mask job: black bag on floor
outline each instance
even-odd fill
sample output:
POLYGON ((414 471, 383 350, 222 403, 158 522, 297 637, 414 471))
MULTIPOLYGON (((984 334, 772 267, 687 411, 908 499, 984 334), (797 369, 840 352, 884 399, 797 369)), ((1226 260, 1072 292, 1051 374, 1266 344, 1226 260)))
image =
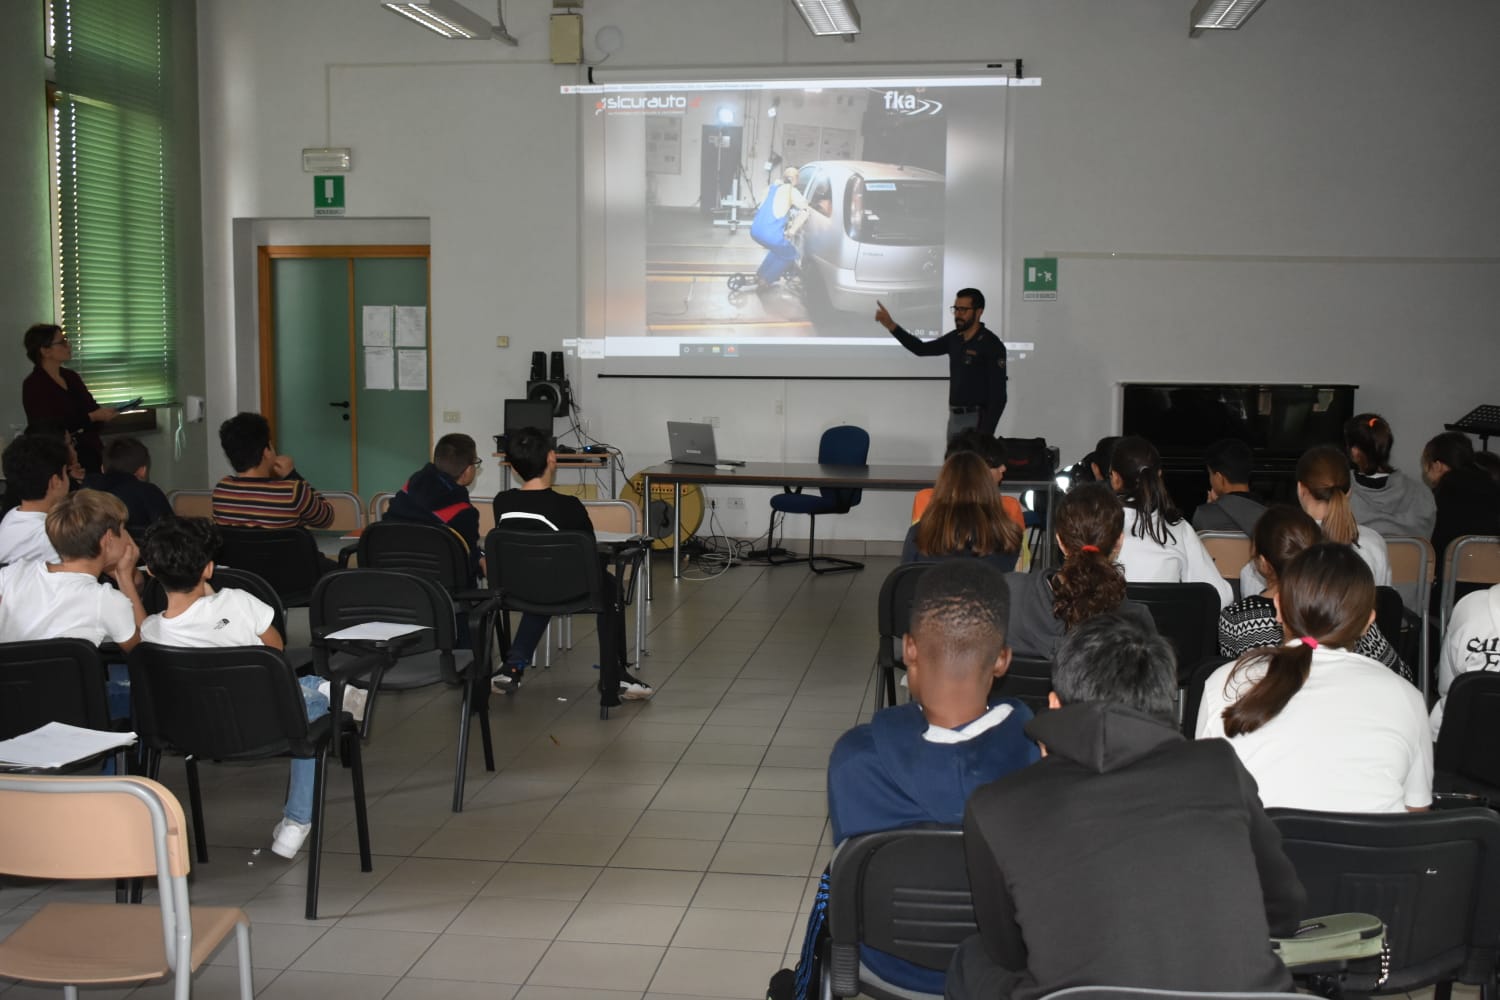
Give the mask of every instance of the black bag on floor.
POLYGON ((827 938, 826 919, 829 890, 829 874, 826 869, 822 874, 806 930, 802 952, 795 970, 784 968, 773 975, 768 983, 767 1000, 815 1000, 820 989, 822 955, 827 938))

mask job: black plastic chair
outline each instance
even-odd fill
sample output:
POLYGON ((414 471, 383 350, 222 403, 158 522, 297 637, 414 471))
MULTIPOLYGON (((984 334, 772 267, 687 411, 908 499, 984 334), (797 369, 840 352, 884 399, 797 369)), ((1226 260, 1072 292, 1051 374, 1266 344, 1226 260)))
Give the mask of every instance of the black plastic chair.
POLYGON ((327 566, 312 534, 304 528, 272 529, 240 528, 219 526, 221 545, 214 562, 226 568, 248 571, 260 577, 280 598, 284 608, 308 606, 314 586, 327 566))
POLYGON ((1434 754, 1435 779, 1434 787, 1436 791, 1481 796, 1491 804, 1500 804, 1500 674, 1484 671, 1473 671, 1456 676, 1445 699, 1442 723, 1434 754))
POLYGON ((935 563, 910 563, 898 566, 888 574, 881 587, 877 608, 877 623, 879 642, 876 659, 876 668, 879 673, 887 707, 896 705, 897 670, 904 670, 902 638, 909 631, 911 607, 916 586, 922 575, 935 563))
POLYGON ((204 648, 181 648, 142 643, 131 652, 129 660, 134 718, 144 748, 147 777, 158 778, 163 752, 184 755, 198 862, 209 860, 197 763, 201 761, 247 761, 278 757, 314 758, 316 762, 305 917, 316 920, 323 841, 328 750, 336 739, 344 743, 345 759, 350 766, 362 872, 372 871, 363 771, 356 729, 351 718, 334 708, 329 714, 309 723, 297 678, 280 651, 264 646, 204 648))
MULTIPOLYGON (((352 683, 369 691, 362 727, 363 738, 371 736, 380 692, 412 690, 440 683, 463 689, 452 810, 462 812, 471 717, 478 714, 486 770, 495 770, 489 713, 488 657, 482 652, 460 662, 455 653, 455 614, 452 600, 444 589, 430 579, 392 570, 360 569, 329 572, 315 587, 309 609, 316 671, 333 681, 334 705, 341 706, 343 683, 352 683), (391 642, 339 641, 327 637, 345 628, 372 622, 386 622, 418 626, 421 630, 391 642)), ((481 607, 473 610, 470 625, 478 649, 488 649, 484 620, 490 609, 481 607)))
MULTIPOLYGON (((861 502, 863 490, 849 487, 823 487, 815 494, 802 492, 802 487, 785 487, 782 494, 771 496, 770 505, 771 509, 767 540, 767 562, 774 566, 807 561, 810 570, 816 574, 863 569, 864 564, 857 561, 827 556, 817 557, 815 545, 815 528, 817 515, 834 515, 847 513, 861 502), (771 541, 777 512, 784 514, 809 514, 808 555, 804 558, 773 558, 777 550, 771 541)), ((870 437, 865 429, 851 425, 841 425, 827 429, 821 436, 817 461, 820 465, 853 466, 863 467, 867 464, 870 437)))
POLYGON ((1221 657, 1217 657, 1202 661, 1179 690, 1179 722, 1181 730, 1186 738, 1191 739, 1195 738, 1196 724, 1206 683, 1209 677, 1223 664, 1231 661, 1221 657))
POLYGON ((1354 993, 1401 993, 1433 985, 1436 1000, 1449 1000, 1454 981, 1479 986, 1484 1000, 1495 1000, 1497 948, 1500 944, 1500 817, 1488 809, 1472 808, 1419 814, 1349 814, 1277 809, 1267 811, 1283 837, 1283 847, 1307 892, 1307 910, 1312 913, 1365 912, 1380 917, 1387 926, 1390 955, 1389 974, 1383 978, 1378 964, 1353 966, 1340 978, 1343 990, 1354 993))
MULTIPOLYGON (((590 533, 579 530, 551 531, 496 528, 487 534, 485 545, 491 592, 498 599, 502 656, 509 652, 510 633, 506 619, 508 611, 553 616, 588 613, 617 615, 623 623, 624 608, 631 600, 639 569, 647 550, 645 541, 615 546, 610 553, 615 581, 612 594, 605 589, 598 544, 590 533)), ((600 663, 601 719, 607 719, 610 705, 605 703, 603 693, 615 690, 620 680, 618 663, 600 663)))
POLYGON ((998 697, 1014 698, 1022 702, 1036 715, 1049 709, 1049 696, 1052 690, 1051 673, 1052 665, 1050 660, 1040 657, 1013 655, 1007 673, 992 684, 990 697, 992 701, 998 697))
MULTIPOLYGON (((285 643, 287 636, 287 614, 279 594, 261 577, 251 571, 216 565, 208 584, 216 591, 227 589, 235 589, 247 592, 270 607, 273 613, 272 625, 285 643)), ((167 606, 167 592, 156 578, 149 576, 141 593, 143 605, 148 615, 163 612, 167 606)), ((295 651, 285 650, 288 659, 294 666, 311 662, 310 650, 295 651)))
MULTIPOLYGON (((98 730, 118 729, 110 719, 106 691, 107 673, 99 649, 84 639, 62 638, 0 644, 0 739, 9 739, 53 722, 98 730)), ((99 758, 91 757, 62 770, 71 771, 93 767, 99 758)), ((124 773, 125 750, 116 753, 118 773, 124 773)))
POLYGON ((834 856, 830 871, 827 917, 828 939, 822 964, 825 994, 846 997, 862 994, 880 1000, 908 1000, 915 994, 890 992, 860 977, 859 946, 864 944, 924 968, 946 971, 954 949, 976 931, 962 830, 945 828, 909 828, 857 836, 844 842, 834 856))
POLYGON ((1224 992, 1190 991, 1104 986, 1079 986, 1056 991, 1046 995, 1042 1000, 1307 1000, 1307 995, 1293 992, 1224 992))
POLYGON ((1158 633, 1171 643, 1176 654, 1179 680, 1183 682, 1192 677, 1199 665, 1210 659, 1218 657, 1218 623, 1220 604, 1218 592, 1211 584, 1200 582, 1183 583, 1127 583, 1127 598, 1146 606, 1156 625, 1158 633))
POLYGON ((462 539, 451 529, 433 524, 422 524, 387 520, 370 524, 363 529, 357 544, 358 567, 369 569, 384 569, 407 573, 432 580, 454 595, 472 588, 470 556, 462 539))

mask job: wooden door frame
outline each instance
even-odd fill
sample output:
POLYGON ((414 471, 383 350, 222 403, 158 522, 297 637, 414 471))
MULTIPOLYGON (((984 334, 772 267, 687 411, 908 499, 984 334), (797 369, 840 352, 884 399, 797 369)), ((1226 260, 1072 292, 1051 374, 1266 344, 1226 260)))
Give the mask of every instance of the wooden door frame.
MULTIPOLYGON (((390 244, 340 245, 261 245, 257 247, 257 297, 260 413, 269 421, 273 442, 276 438, 277 418, 275 407, 275 358, 272 281, 272 261, 287 259, 347 259, 349 380, 351 435, 351 476, 356 493, 358 489, 358 404, 356 371, 357 325, 354 304, 354 263, 358 259, 420 258, 427 261, 428 361, 431 371, 432 353, 430 246, 390 244)), ((431 398, 429 394, 429 443, 432 439, 431 398)))

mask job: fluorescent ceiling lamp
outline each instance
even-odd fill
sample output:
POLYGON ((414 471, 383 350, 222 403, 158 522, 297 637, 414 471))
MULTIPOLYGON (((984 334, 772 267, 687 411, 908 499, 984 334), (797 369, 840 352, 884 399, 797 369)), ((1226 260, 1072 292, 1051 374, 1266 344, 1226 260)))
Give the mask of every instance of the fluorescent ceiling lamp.
POLYGON ((804 19, 814 36, 835 35, 851 36, 860 32, 860 18, 852 0, 792 0, 793 5, 804 19))
POLYGON ((1239 28, 1262 4, 1265 0, 1197 0, 1190 16, 1190 34, 1194 35, 1205 30, 1229 30, 1239 28))
POLYGON ((518 41, 506 31, 502 16, 498 27, 455 0, 403 0, 403 2, 385 2, 384 7, 446 38, 455 39, 495 39, 512 46, 518 45, 518 41))

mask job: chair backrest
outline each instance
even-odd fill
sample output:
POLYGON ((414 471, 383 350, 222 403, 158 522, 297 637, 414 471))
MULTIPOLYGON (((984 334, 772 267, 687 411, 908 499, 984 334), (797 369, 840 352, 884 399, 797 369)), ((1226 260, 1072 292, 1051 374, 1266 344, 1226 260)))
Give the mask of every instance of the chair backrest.
POLYGON ((166 495, 175 516, 180 517, 195 517, 212 518, 212 490, 186 489, 174 490, 166 495))
POLYGON ((1500 674, 1487 671, 1472 671, 1457 675, 1446 697, 1441 727, 1434 754, 1434 765, 1437 770, 1471 781, 1476 781, 1500 790, 1500 674))
MULTIPOLYGON (((825 430, 820 440, 818 455, 819 465, 862 466, 867 465, 870 437, 865 429, 851 425, 840 425, 825 430)), ((846 511, 862 501, 862 489, 824 487, 819 490, 824 499, 834 502, 841 511, 846 511)))
POLYGON ((372 495, 369 501, 367 515, 367 523, 373 524, 379 522, 384 516, 390 505, 395 493, 390 491, 382 491, 372 495))
POLYGON ((1222 578, 1234 584, 1238 583, 1241 571, 1251 558, 1251 543, 1249 537, 1239 532, 1215 531, 1199 532, 1199 536, 1222 578))
POLYGON ((216 760, 254 759, 285 754, 305 747, 309 725, 295 673, 279 651, 265 646, 193 648, 163 646, 142 642, 129 655, 132 707, 137 731, 147 747, 216 760))
POLYGON ((597 545, 589 533, 577 530, 555 531, 497 528, 486 536, 485 544, 491 589, 499 594, 504 607, 509 610, 555 615, 601 611, 605 607, 597 545))
POLYGON ((1201 663, 1183 683, 1180 691, 1179 704, 1181 730, 1186 738, 1193 739, 1198 715, 1206 682, 1213 672, 1229 660, 1209 659, 1201 663))
POLYGON ((928 969, 945 970, 957 945, 976 931, 962 831, 954 829, 913 828, 874 833, 848 839, 839 848, 830 867, 828 923, 833 994, 848 997, 858 992, 858 948, 861 943, 928 969))
POLYGON ((1218 593, 1212 585, 1200 582, 1184 583, 1127 583, 1127 597, 1147 607, 1160 634, 1171 642, 1177 658, 1177 665, 1180 679, 1188 678, 1200 663, 1218 655, 1218 620, 1220 605, 1218 593))
POLYGON ((169 790, 152 779, 137 777, 73 777, 0 775, 0 873, 47 880, 128 878, 160 875, 163 879, 186 877, 190 864, 185 833, 187 827, 181 806, 169 790))
MULTIPOLYGON (((1282 836, 1284 850, 1307 892, 1306 913, 1362 912, 1378 916, 1387 924, 1391 963, 1390 975, 1379 992, 1401 992, 1457 976, 1467 983, 1489 982, 1494 973, 1497 945, 1500 941, 1500 816, 1487 809, 1476 808, 1415 814, 1346 814, 1277 809, 1268 812, 1282 836)), ((1374 982, 1361 982, 1352 969, 1343 987, 1353 993, 1371 992, 1374 982)))
POLYGON ((334 519, 327 527, 318 530, 343 534, 355 533, 365 525, 365 509, 363 503, 355 493, 347 491, 331 491, 319 493, 334 509, 334 519))
POLYGON ((880 590, 877 608, 877 621, 880 644, 877 657, 880 667, 887 668, 902 665, 902 637, 909 631, 912 602, 916 585, 923 574, 935 563, 909 563, 898 566, 888 574, 880 590))
POLYGON ((1489 584, 1500 583, 1500 536, 1466 535, 1453 540, 1448 546, 1444 559, 1441 624, 1445 630, 1458 594, 1458 584, 1489 584))
POLYGON ((322 569, 317 542, 311 533, 302 528, 270 529, 227 527, 220 526, 218 530, 222 542, 215 562, 228 568, 248 571, 262 578, 280 597, 285 607, 306 606, 322 569))
POLYGON ((1390 536, 1385 538, 1393 586, 1402 592, 1404 598, 1410 597, 1407 606, 1419 612, 1426 607, 1437 570, 1436 558, 1430 541, 1424 538, 1405 536, 1390 536))
POLYGON ((360 568, 379 569, 408 573, 428 579, 451 591, 470 586, 471 562, 465 542, 453 530, 441 525, 391 521, 381 521, 367 526, 362 532, 358 542, 358 564, 360 568))
POLYGON ((1002 697, 1014 698, 1024 703, 1035 715, 1049 709, 1048 698, 1052 690, 1051 671, 1052 665, 1049 659, 1040 657, 1013 655, 1009 669, 1004 676, 993 682, 991 689, 991 698, 1002 697))
POLYGON ((455 614, 452 599, 442 587, 432 580, 405 572, 361 567, 353 570, 334 571, 321 578, 314 589, 309 606, 309 626, 315 639, 350 626, 374 622, 388 622, 423 626, 428 630, 405 651, 415 653, 437 650, 446 654, 443 670, 452 669, 451 656, 455 639, 455 614))
POLYGON ((1171 990, 1129 987, 1093 986, 1077 986, 1055 991, 1046 995, 1040 1000, 1306 1000, 1306 995, 1293 992, 1231 992, 1171 990))
POLYGON ((111 729, 106 696, 106 672, 97 648, 85 640, 64 638, 0 644, 0 739, 8 739, 54 721, 86 728, 105 730, 111 729))
POLYGON ((622 500, 584 500, 583 505, 596 532, 602 531, 635 534, 639 532, 640 510, 632 503, 622 500))

